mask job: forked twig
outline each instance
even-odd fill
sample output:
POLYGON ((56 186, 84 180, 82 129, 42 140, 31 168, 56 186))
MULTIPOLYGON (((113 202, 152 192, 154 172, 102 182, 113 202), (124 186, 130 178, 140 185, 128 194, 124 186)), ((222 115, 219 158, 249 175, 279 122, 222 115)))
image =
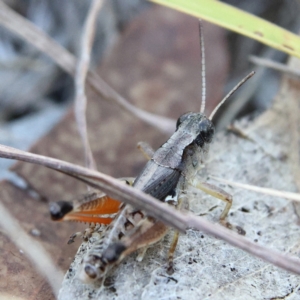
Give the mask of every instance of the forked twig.
POLYGON ((81 51, 77 66, 75 78, 76 93, 74 111, 75 109, 75 114, 77 125, 78 130, 81 137, 84 148, 85 156, 85 167, 96 170, 96 166, 95 162, 90 145, 88 137, 87 125, 86 118, 86 112, 87 100, 85 92, 85 86, 86 78, 88 71, 90 63, 90 56, 94 38, 95 34, 95 27, 98 14, 103 4, 103 0, 93 0, 90 6, 90 8, 87 16, 82 35, 81 47, 81 51))
POLYGON ((18 222, 10 213, 0 201, 0 225, 4 230, 6 234, 17 247, 23 250, 25 254, 33 264, 40 274, 46 278, 52 288, 53 292, 57 296, 64 276, 62 271, 55 267, 55 264, 49 255, 43 247, 36 241, 29 236, 22 228, 18 222))
POLYGON ((121 183, 116 179, 104 174, 56 159, 30 153, 5 146, 0 145, 0 157, 19 160, 42 165, 69 175, 89 184, 94 188, 98 188, 115 199, 128 203, 138 208, 143 208, 151 214, 169 225, 181 231, 185 231, 188 228, 194 228, 205 232, 206 233, 222 239, 234 246, 238 247, 249 253, 286 270, 300 275, 300 260, 283 254, 252 242, 245 238, 217 224, 214 224, 202 218, 189 213, 183 213, 178 211, 164 203, 162 203, 151 196, 129 186, 121 183))
MULTIPOLYGON (((73 55, 38 28, 32 23, 21 16, 10 8, 0 0, 0 24, 22 38, 42 52, 46 54, 58 65, 69 74, 74 77, 76 69, 76 59, 73 55)), ((138 118, 151 125, 163 132, 170 134, 173 133, 175 126, 175 120, 147 112, 132 105, 105 82, 101 79, 99 75, 94 72, 89 70, 87 76, 87 83, 97 92, 99 96, 108 101, 111 101, 117 104, 138 118)))

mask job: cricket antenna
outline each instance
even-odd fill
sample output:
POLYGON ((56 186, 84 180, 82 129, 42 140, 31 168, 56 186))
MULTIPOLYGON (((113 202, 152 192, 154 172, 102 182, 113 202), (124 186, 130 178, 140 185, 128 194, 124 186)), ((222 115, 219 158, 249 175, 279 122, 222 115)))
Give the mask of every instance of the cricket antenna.
POLYGON ((200 113, 204 113, 206 100, 206 85, 205 66, 205 50, 204 45, 203 28, 202 23, 200 19, 199 20, 199 35, 200 39, 201 57, 201 68, 202 86, 202 98, 201 102, 200 113))
POLYGON ((209 120, 213 120, 212 119, 220 107, 235 91, 249 79, 256 73, 253 71, 250 73, 235 86, 220 102, 215 108, 212 112, 209 117, 209 120))

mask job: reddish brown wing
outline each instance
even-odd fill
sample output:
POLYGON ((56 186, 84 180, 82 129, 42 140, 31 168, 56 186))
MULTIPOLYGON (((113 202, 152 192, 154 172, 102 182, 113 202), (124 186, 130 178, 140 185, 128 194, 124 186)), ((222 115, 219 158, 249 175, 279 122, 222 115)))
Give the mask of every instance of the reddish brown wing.
POLYGON ((109 217, 101 217, 101 215, 113 214, 118 212, 121 204, 118 200, 113 199, 106 195, 97 193, 93 193, 86 195, 83 199, 75 201, 62 201, 54 202, 50 203, 50 213, 52 220, 59 221, 75 221, 89 223, 110 224, 113 218, 109 217))

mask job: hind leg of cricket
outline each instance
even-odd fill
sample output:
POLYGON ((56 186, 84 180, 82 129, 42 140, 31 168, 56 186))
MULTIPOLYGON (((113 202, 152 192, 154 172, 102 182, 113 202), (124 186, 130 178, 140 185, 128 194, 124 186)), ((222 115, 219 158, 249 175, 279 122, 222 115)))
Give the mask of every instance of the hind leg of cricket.
MULTIPOLYGON (((167 272, 170 276, 171 275, 174 273, 174 265, 173 258, 174 260, 174 255, 179 238, 179 232, 177 229, 174 233, 172 241, 169 248, 168 255, 168 265, 167 272)), ((182 193, 178 198, 178 203, 176 208, 179 210, 181 210, 183 203, 186 203, 188 206, 188 202, 185 202, 184 199, 186 196, 186 195, 182 193)), ((185 208, 187 208, 186 206, 185 208)))
POLYGON ((176 230, 174 233, 172 241, 170 245, 170 246, 168 254, 168 265, 167 272, 170 276, 171 275, 174 273, 174 255, 179 238, 179 231, 176 230))
MULTIPOLYGON (((174 264, 173 262, 174 254, 179 238, 179 231, 176 230, 174 233, 172 241, 169 248, 168 255, 168 264, 167 273, 170 275, 174 273, 174 267, 173 269, 174 264)), ((143 259, 146 252, 150 245, 148 246, 146 246, 138 250, 138 255, 136 258, 137 261, 141 262, 143 259)))
POLYGON ((120 261, 126 256, 133 252, 138 250, 139 252, 137 259, 139 261, 141 261, 148 248, 155 243, 159 241, 168 233, 169 227, 162 222, 154 219, 150 217, 141 220, 134 230, 133 234, 124 238, 121 242, 125 245, 125 249, 122 254, 118 260, 120 261))
MULTIPOLYGON (((179 231, 175 231, 173 237, 172 241, 169 248, 168 255, 168 264, 167 273, 171 275, 172 274, 174 273, 173 264, 174 252, 175 252, 179 237, 179 231)), ((146 252, 149 247, 150 246, 146 246, 138 250, 138 255, 136 258, 137 261, 140 262, 142 261, 146 252)))
POLYGON ((194 180, 189 182, 192 186, 203 191, 204 192, 208 194, 225 202, 226 202, 226 205, 220 217, 220 222, 224 225, 226 225, 225 219, 227 216, 232 205, 232 196, 222 189, 218 187, 205 182, 203 182, 196 180, 194 180))

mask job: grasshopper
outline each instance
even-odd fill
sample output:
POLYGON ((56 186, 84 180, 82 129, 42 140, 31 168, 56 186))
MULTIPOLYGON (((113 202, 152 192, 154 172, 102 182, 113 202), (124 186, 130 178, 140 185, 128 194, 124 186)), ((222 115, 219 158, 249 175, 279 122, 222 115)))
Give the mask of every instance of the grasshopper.
MULTIPOLYGON (((154 153, 148 149, 143 149, 149 160, 145 167, 133 182, 133 187, 137 188, 161 201, 167 201, 168 197, 177 200, 177 208, 181 209, 185 203, 185 190, 189 184, 225 202, 225 207, 220 217, 220 222, 224 223, 232 204, 232 196, 223 190, 207 183, 196 180, 194 175, 203 167, 215 130, 212 119, 219 107, 247 80, 255 73, 252 72, 247 76, 235 87, 229 92, 214 110, 209 117, 204 116, 205 104, 205 91, 199 114, 190 112, 182 115, 177 121, 176 130, 172 136, 154 153)), ((100 218, 99 222, 109 224, 102 236, 92 247, 83 259, 82 270, 79 277, 86 282, 102 279, 108 271, 125 257, 136 250, 142 250, 139 254, 137 259, 142 260, 144 254, 149 246, 159 241, 165 236, 169 229, 165 224, 148 215, 143 210, 138 210, 131 206, 122 204, 119 211, 114 219, 110 218, 107 222, 100 218)), ((102 203, 106 206, 112 201, 117 201, 106 196, 103 196, 86 204, 85 202, 75 209, 72 205, 67 209, 65 203, 57 209, 57 215, 63 215, 64 219, 78 217, 82 213, 86 213, 84 206, 97 207, 93 202, 102 203), (71 212, 69 218, 67 212, 71 212)), ((172 273, 173 265, 173 255, 178 241, 179 233, 176 231, 169 251, 169 266, 168 271, 172 273)), ((89 209, 88 214, 104 213, 105 209, 99 210, 89 209)), ((202 62, 204 62, 204 52, 203 41, 201 36, 202 62)), ((205 76, 202 76, 203 86, 205 86, 205 76)), ((118 210, 114 209, 108 213, 113 213, 118 210)), ((202 67, 202 75, 204 68, 204 63, 202 67)), ((87 221, 87 218, 81 220, 87 221)))
MULTIPOLYGON (((211 120, 215 110, 208 119, 202 112, 198 113, 189 112, 181 116, 177 121, 175 133, 156 151, 146 165, 143 170, 135 180, 133 186, 151 195, 161 201, 165 201, 168 196, 178 197, 178 210, 182 207, 185 196, 185 192, 187 185, 191 185, 227 203, 220 217, 220 221, 223 223, 232 205, 232 197, 226 192, 219 188, 206 183, 197 181, 193 178, 195 174, 204 164, 215 129, 211 120)), ((137 259, 141 260, 148 247, 162 239, 168 231, 169 227, 157 220, 149 216, 144 212, 136 209, 127 204, 116 217, 103 236, 92 248, 83 260, 83 269, 79 277, 84 281, 101 279, 106 275, 107 271, 117 264, 125 257, 136 250, 144 248, 139 254, 137 259)), ((179 233, 176 231, 169 252, 169 266, 168 270, 171 274, 173 267, 173 254, 175 250, 179 233)), ((251 73, 242 81, 224 98, 225 100, 244 82, 254 74, 251 73)))

